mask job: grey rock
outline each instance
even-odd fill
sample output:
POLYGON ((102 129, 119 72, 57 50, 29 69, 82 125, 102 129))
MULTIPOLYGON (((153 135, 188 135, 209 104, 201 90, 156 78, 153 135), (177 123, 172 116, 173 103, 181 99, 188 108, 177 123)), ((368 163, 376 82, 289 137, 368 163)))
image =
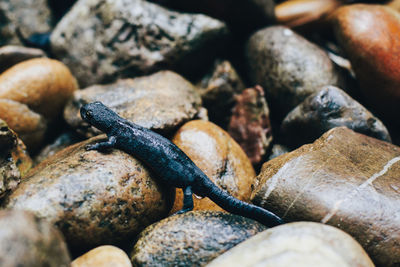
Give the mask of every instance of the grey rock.
POLYGON ((9 45, 1 47, 0 48, 0 73, 1 73, 7 69, 18 63, 23 61, 26 60, 39 57, 45 57, 46 55, 42 50, 34 48, 29 48, 21 46, 18 46, 9 45))
POLYGON ((290 149, 283 145, 279 144, 274 144, 272 147, 271 152, 268 158, 268 160, 270 160, 286 153, 290 151, 290 149))
POLYGON ((162 69, 169 68, 185 70, 197 68, 211 56, 217 45, 224 45, 221 41, 227 34, 227 26, 222 22, 203 15, 183 14, 171 11, 149 2, 138 0, 79 0, 58 24, 51 36, 52 50, 56 57, 63 61, 71 70, 78 80, 82 87, 98 83, 108 83, 118 78, 132 77, 162 69))

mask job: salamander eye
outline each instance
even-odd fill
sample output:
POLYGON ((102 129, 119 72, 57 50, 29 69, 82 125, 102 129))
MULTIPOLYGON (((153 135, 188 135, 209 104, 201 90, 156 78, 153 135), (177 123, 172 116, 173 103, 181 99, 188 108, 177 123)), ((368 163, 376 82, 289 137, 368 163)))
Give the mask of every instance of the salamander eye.
POLYGON ((93 112, 91 110, 87 110, 85 113, 85 116, 90 119, 91 118, 93 118, 93 112))

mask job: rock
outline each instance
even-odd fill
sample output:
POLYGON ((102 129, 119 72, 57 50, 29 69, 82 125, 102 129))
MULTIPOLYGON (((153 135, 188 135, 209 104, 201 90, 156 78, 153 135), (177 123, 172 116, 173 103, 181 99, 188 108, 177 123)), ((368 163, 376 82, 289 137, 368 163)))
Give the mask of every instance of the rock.
POLYGON ((161 262, 163 266, 203 266, 216 257, 234 246, 259 232, 264 231, 266 227, 250 219, 239 216, 217 211, 194 211, 170 217, 148 227, 141 234, 131 253, 131 260, 134 266, 160 266, 161 262))
POLYGON ((313 142, 328 130, 337 127, 344 126, 355 131, 385 141, 392 142, 388 131, 381 121, 370 113, 369 111, 339 88, 331 86, 327 86, 320 91, 309 96, 299 105, 289 113, 283 121, 281 127, 283 135, 285 136, 288 144, 297 147, 303 144, 313 142))
POLYGON ((0 47, 0 73, 11 67, 16 64, 29 59, 41 57, 45 57, 46 55, 42 50, 34 48, 31 48, 20 46, 7 45, 7 46, 0 47))
POLYGON ((329 85, 340 85, 340 78, 338 72, 326 53, 317 46, 305 39, 288 28, 283 26, 271 26, 258 31, 251 36, 247 44, 246 53, 247 60, 249 67, 249 75, 253 83, 261 85, 266 91, 266 97, 271 106, 274 116, 282 117, 288 112, 304 100, 308 96, 320 90, 322 86, 329 85))
POLYGON ((40 218, 43 218, 57 226, 63 233, 70 247, 76 250, 81 250, 95 247, 104 244, 119 244, 125 241, 130 240, 144 228, 154 222, 164 217, 170 209, 173 196, 171 191, 167 191, 158 186, 142 163, 131 156, 119 150, 113 150, 109 153, 105 154, 95 151, 86 151, 85 145, 105 138, 104 135, 71 146, 63 150, 41 163, 29 172, 19 186, 5 201, 5 208, 30 210, 40 218))
POLYGON ((240 93, 245 89, 245 85, 229 61, 215 61, 213 70, 202 79, 198 87, 199 87, 204 107, 206 107, 211 121, 219 125, 225 129, 227 128, 232 112, 231 110, 235 103, 235 95, 240 93))
POLYGON ((70 266, 70 259, 67 247, 60 232, 51 225, 45 221, 37 218, 31 213, 20 211, 14 211, 0 210, 0 217, 0 249, 0 266, 5 267, 23 266, 40 267, 44 266, 53 267, 65 267, 70 266))
POLYGON ((392 37, 400 34, 400 14, 389 7, 378 5, 368 5, 359 4, 353 5, 345 6, 337 10, 332 22, 337 39, 350 60, 365 99, 381 117, 393 123, 398 123, 396 114, 400 113, 400 92, 399 88, 400 84, 398 48, 400 45, 400 40, 392 37))
POLYGON ((291 151, 290 150, 290 149, 283 145, 279 144, 274 144, 272 147, 271 152, 268 158, 268 160, 270 160, 284 154, 291 151))
POLYGON ((398 229, 400 222, 400 178, 398 174, 400 170, 400 148, 391 144, 355 132, 345 127, 333 128, 312 144, 307 145, 265 163, 255 183, 252 198, 253 203, 270 210, 288 222, 295 220, 317 221, 337 227, 352 235, 364 248, 378 266, 395 266, 400 260, 400 237, 398 229))
POLYGON ((375 266, 362 248, 351 236, 340 230, 334 227, 311 222, 296 222, 275 227, 259 233, 226 252, 211 262, 207 267, 234 266, 246 267, 257 266, 273 266, 277 267, 302 266, 324 266, 326 267, 345 266, 349 267, 354 266, 373 267, 375 266))
POLYGON ((398 0, 393 0, 389 1, 386 5, 389 7, 393 8, 395 10, 400 11, 400 1, 398 0))
POLYGON ((21 44, 19 37, 16 33, 18 29, 25 38, 35 33, 47 32, 51 30, 51 12, 47 4, 47 0, 2 0, 0 3, 0 15, 1 19, 0 26, 0 46, 8 44, 21 44))
POLYGON ((108 245, 104 245, 91 250, 83 255, 74 260, 71 264, 71 267, 111 267, 109 266, 118 267, 132 267, 131 261, 126 253, 122 250, 117 247, 108 245))
POLYGON ((65 120, 74 128, 88 136, 92 136, 100 133, 99 131, 88 127, 87 123, 82 120, 79 113, 80 107, 87 103, 95 101, 100 101, 115 111, 121 116, 144 127, 163 133, 168 133, 174 130, 188 120, 193 119, 199 111, 202 100, 192 84, 174 72, 168 71, 162 71, 152 75, 133 79, 124 79, 108 85, 97 85, 75 92, 73 98, 66 107, 64 113, 65 120))
POLYGON ((269 109, 264 97, 264 91, 262 87, 257 85, 253 88, 249 88, 235 98, 237 102, 233 110, 228 129, 228 133, 232 136, 245 152, 254 165, 261 163, 272 141, 272 131, 269 116, 269 109))
MULTIPOLYGON (((248 202, 251 194, 251 186, 254 181, 255 173, 250 161, 244 152, 240 147, 224 130, 212 123, 207 121, 195 120, 187 123, 180 128, 172 139, 175 144, 190 157, 193 161, 216 185, 225 190, 230 194, 239 199, 248 202)), ((194 196, 194 210, 223 210, 208 198, 202 198, 194 196)), ((174 206, 170 213, 173 213, 183 208, 183 194, 181 189, 176 189, 176 194, 174 206)))
POLYGON ((187 14, 182 14, 168 10, 146 1, 138 0, 88 0, 77 2, 58 24, 51 36, 52 50, 57 58, 63 61, 73 72, 82 87, 99 83, 108 83, 120 78, 132 77, 166 68, 186 71, 198 69, 204 61, 211 59, 215 50, 218 46, 222 47, 227 34, 227 26, 222 22, 203 15, 187 14))

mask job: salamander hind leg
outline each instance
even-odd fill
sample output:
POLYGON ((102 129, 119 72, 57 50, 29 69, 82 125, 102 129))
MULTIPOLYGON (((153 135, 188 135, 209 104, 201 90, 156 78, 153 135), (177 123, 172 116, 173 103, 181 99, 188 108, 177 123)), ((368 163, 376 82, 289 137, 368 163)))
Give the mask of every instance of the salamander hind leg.
POLYGON ((116 142, 116 138, 115 136, 111 136, 106 140, 108 141, 102 141, 92 144, 90 144, 86 146, 86 150, 92 150, 105 151, 115 147, 116 142))
POLYGON ((193 203, 192 190, 191 186, 187 186, 187 187, 183 189, 184 196, 183 203, 183 208, 179 211, 174 214, 180 214, 193 210, 193 203))

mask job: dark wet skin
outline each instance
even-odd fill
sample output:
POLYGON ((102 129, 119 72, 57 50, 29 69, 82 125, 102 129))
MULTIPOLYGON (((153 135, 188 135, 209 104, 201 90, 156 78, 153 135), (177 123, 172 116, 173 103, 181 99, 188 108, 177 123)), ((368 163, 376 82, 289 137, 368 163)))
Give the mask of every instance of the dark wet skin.
POLYGON ((120 117, 116 113, 100 102, 95 102, 84 105, 80 110, 81 116, 86 122, 107 134, 108 140, 93 144, 87 147, 88 150, 99 150, 101 151, 113 148, 118 148, 134 156, 143 161, 164 184, 182 189, 184 193, 184 207, 177 213, 183 213, 193 209, 193 201, 192 194, 209 198, 225 210, 231 213, 250 218, 270 227, 285 223, 283 220, 271 212, 262 208, 242 201, 230 195, 215 185, 193 162, 187 155, 174 144, 162 136, 150 130, 128 121, 120 117))

